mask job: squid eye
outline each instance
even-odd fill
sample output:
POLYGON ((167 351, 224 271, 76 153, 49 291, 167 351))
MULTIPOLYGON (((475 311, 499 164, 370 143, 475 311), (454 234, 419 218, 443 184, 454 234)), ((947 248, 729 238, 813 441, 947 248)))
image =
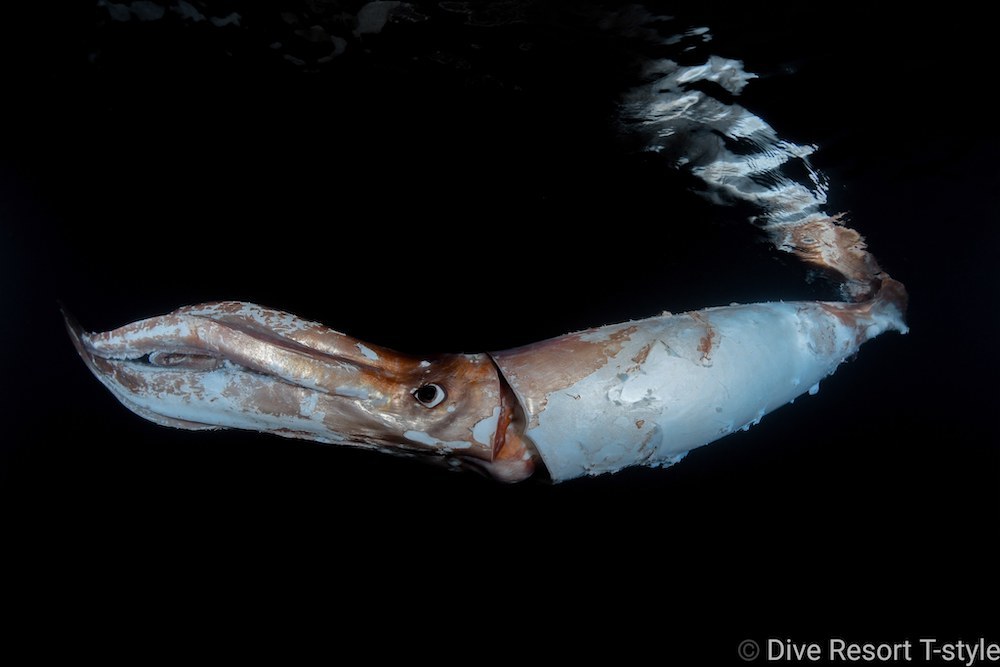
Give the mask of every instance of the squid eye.
POLYGON ((445 390, 440 386, 436 384, 425 384, 418 388, 412 392, 417 401, 427 408, 432 408, 437 406, 445 399, 446 395, 445 390))

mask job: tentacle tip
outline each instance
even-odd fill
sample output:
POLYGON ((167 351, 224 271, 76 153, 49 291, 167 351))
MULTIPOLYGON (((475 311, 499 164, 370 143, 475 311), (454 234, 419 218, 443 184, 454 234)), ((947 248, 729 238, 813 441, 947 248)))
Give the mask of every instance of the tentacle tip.
POLYGON ((87 353, 85 346, 84 339, 86 332, 76 319, 61 301, 57 301, 57 305, 63 318, 65 326, 74 346, 81 355, 86 355, 87 353))
POLYGON ((105 379, 106 369, 102 368, 88 342, 89 335, 63 304, 59 302, 60 311, 63 317, 65 326, 75 350, 83 361, 88 370, 103 383, 107 385, 105 379))

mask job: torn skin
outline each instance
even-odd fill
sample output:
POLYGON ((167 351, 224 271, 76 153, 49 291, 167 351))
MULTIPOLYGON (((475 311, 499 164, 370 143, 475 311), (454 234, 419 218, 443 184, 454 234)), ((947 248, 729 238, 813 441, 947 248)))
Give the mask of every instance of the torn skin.
POLYGON ((221 302, 188 307, 106 332, 87 334, 67 316, 67 330, 88 368, 128 409, 157 424, 186 429, 238 428, 425 459, 455 468, 479 470, 503 482, 519 482, 539 471, 555 482, 616 471, 629 466, 668 466, 689 451, 747 426, 816 385, 867 340, 889 329, 904 332, 905 291, 899 283, 886 278, 874 299, 859 303, 815 302, 768 303, 712 308, 591 329, 507 351, 485 354, 447 354, 421 359, 364 343, 322 325, 283 312, 241 302, 221 302), (441 401, 426 402, 440 388, 441 401))

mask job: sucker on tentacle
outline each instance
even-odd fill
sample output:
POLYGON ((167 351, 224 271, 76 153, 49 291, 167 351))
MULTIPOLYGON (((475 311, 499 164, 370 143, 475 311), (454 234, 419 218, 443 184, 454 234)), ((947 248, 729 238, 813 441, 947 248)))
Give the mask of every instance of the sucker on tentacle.
POLYGON ((816 302, 767 303, 713 308, 595 328, 510 350, 488 354, 447 354, 421 359, 366 343, 291 314, 243 302, 220 302, 187 307, 103 333, 86 333, 67 316, 67 328, 80 355, 97 378, 130 410, 158 424, 187 429, 240 428, 427 459, 451 466, 481 470, 504 482, 520 481, 543 469, 554 482, 610 472, 634 465, 665 466, 680 460, 688 451, 758 422, 764 415, 812 389, 866 341, 887 330, 904 331, 905 291, 888 278, 874 299, 860 303, 816 302))

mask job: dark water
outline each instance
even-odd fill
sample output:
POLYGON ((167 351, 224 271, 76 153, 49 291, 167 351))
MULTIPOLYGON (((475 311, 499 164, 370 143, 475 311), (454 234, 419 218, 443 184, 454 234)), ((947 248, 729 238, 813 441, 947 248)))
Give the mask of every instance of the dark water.
MULTIPOLYGON (((706 25, 713 41, 690 38, 671 51, 633 34, 595 27, 608 7, 520 3, 416 5, 412 16, 361 38, 336 29, 338 12, 358 12, 355 4, 287 3, 293 25, 272 11, 193 3, 209 16, 241 11, 241 27, 178 20, 112 22, 107 10, 18 16, 20 39, 6 41, 6 132, 0 147, 0 248, 5 424, 2 479, 7 553, 20 557, 7 573, 36 591, 18 617, 44 622, 55 606, 78 628, 99 599, 114 607, 97 624, 157 643, 204 632, 241 651, 261 643, 286 652, 278 627, 291 621, 306 644, 332 654, 359 645, 359 627, 399 637, 398 645, 367 644, 370 653, 523 656, 526 636, 538 637, 544 656, 633 658, 652 647, 665 660, 724 665, 744 638, 903 640, 992 636, 976 605, 995 596, 993 535, 1000 513, 995 352, 997 142, 985 93, 991 52, 982 16, 949 7, 947 15, 835 8, 744 10, 647 6, 676 18, 654 28, 662 36, 706 25), (847 210, 881 264, 910 288, 909 336, 881 336, 823 384, 820 392, 766 418, 760 426, 697 451, 669 471, 638 470, 551 487, 527 483, 512 488, 384 457, 239 432, 191 433, 155 427, 126 411, 88 374, 63 333, 57 299, 94 331, 214 298, 241 299, 280 307, 382 345, 413 351, 500 349, 593 325, 729 302, 834 297, 835 289, 760 241, 741 207, 716 206, 690 192, 695 184, 616 122, 617 101, 637 77, 637 61, 669 56, 695 63, 710 53, 740 60, 760 77, 737 99, 789 141, 819 146, 811 162, 829 178, 829 211, 847 210), (294 34, 312 24, 344 40, 345 52, 321 63, 339 45, 294 34), (217 618, 235 619, 248 631, 222 631, 217 618)), ((82 638, 87 651, 117 644, 118 631, 82 638)))

